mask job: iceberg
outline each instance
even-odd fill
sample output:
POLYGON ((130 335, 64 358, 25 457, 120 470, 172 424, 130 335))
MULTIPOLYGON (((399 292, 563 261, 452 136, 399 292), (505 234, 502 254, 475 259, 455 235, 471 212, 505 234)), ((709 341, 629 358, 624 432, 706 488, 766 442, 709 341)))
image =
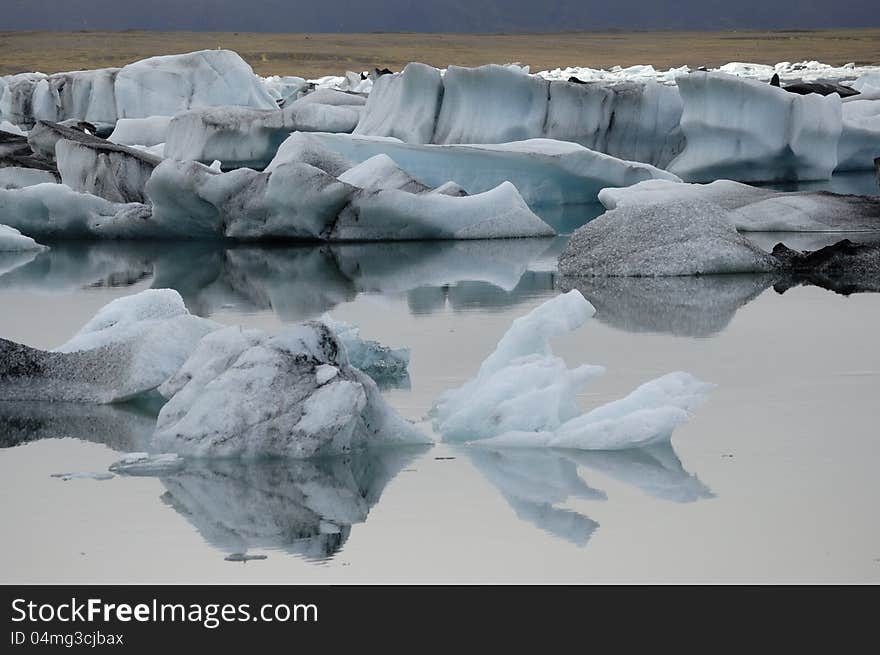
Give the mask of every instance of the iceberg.
POLYGON ((178 114, 170 121, 165 138, 164 156, 182 161, 196 161, 207 163, 219 160, 226 169, 246 167, 262 170, 270 163, 280 146, 292 132, 352 132, 360 118, 359 105, 322 104, 310 101, 309 95, 282 109, 265 110, 242 107, 212 107, 178 114))
POLYGON ((50 353, 0 339, 3 356, 0 361, 0 400, 39 401, 43 400, 104 403, 123 401, 156 388, 176 372, 205 334, 219 328, 217 323, 189 315, 179 294, 171 290, 148 290, 135 295, 116 299, 104 307, 69 341, 50 353))
MULTIPOLYGON (((607 209, 634 207, 638 205, 659 205, 677 202, 683 211, 688 201, 709 202, 724 209, 732 225, 740 231, 763 232, 866 232, 880 230, 880 197, 848 195, 826 192, 781 192, 726 180, 718 180, 708 184, 673 184, 660 180, 640 183, 625 189, 604 189, 599 194, 599 199, 607 209)), ((692 204, 695 219, 702 210, 692 204)))
POLYGON ((47 183, 56 183, 60 182, 60 176, 53 171, 13 166, 8 167, 0 167, 0 189, 15 189, 47 183))
POLYGON ((666 276, 770 272, 778 267, 776 260, 737 232, 728 212, 719 205, 701 200, 676 200, 659 204, 620 205, 575 231, 559 259, 559 272, 570 277, 609 276, 666 276))
POLYGON ((617 450, 668 442, 674 429, 689 418, 691 411, 702 402, 711 386, 684 372, 671 373, 642 385, 626 397, 581 414, 575 395, 585 383, 603 373, 602 367, 586 366, 570 369, 550 351, 548 341, 579 327, 594 314, 594 309, 577 290, 573 290, 547 301, 527 315, 515 320, 494 351, 484 360, 476 377, 461 387, 444 393, 433 406, 434 424, 445 440, 462 441, 485 448, 567 448, 589 450, 617 450))
POLYGON ((22 234, 17 230, 11 227, 0 224, 0 252, 4 253, 15 252, 38 251, 46 248, 31 238, 22 234))
POLYGON ((505 182, 511 182, 530 207, 559 204, 577 204, 594 203, 600 190, 605 187, 628 186, 644 180, 659 179, 679 181, 678 177, 648 164, 622 160, 590 150, 578 144, 548 139, 532 139, 518 142, 497 144, 439 145, 418 145, 402 143, 394 139, 322 133, 310 135, 311 140, 351 161, 361 162, 381 154, 386 155, 411 176, 432 187, 438 187, 451 180, 471 194, 486 192, 505 182))
POLYGON ((685 148, 668 166, 669 170, 687 181, 697 182, 725 178, 741 181, 787 181, 828 179, 837 166, 837 145, 842 131, 842 112, 840 96, 798 95, 770 85, 721 73, 694 72, 676 79, 683 103, 681 129, 685 139, 685 148))
POLYGON ((362 117, 354 130, 355 134, 393 137, 408 143, 423 144, 432 142, 443 91, 443 81, 439 69, 419 63, 409 63, 400 74, 380 76, 374 83, 362 117))
MULTIPOLYGON (((873 170, 874 160, 880 156, 880 100, 857 100, 852 102, 844 103, 842 109, 842 130, 838 148, 838 161, 836 171, 873 170)), ((878 86, 878 96, 880 96, 880 86, 878 86)))
POLYGON ((158 390, 169 399, 160 412, 153 444, 156 450, 200 457, 288 457, 298 459, 327 455, 336 455, 382 445, 429 442, 413 425, 399 417, 385 402, 373 380, 348 364, 346 353, 332 330, 322 323, 310 322, 287 327, 276 335, 233 327, 219 330, 203 338, 184 365, 158 390))
POLYGON ((376 81, 355 134, 378 137, 393 137, 411 144, 473 144, 504 143, 542 138, 570 141, 621 159, 645 162, 663 167, 682 149, 682 137, 678 127, 683 105, 676 87, 649 82, 613 85, 586 85, 563 81, 549 81, 516 66, 489 65, 473 68, 450 66, 444 73, 423 64, 409 63, 402 73, 381 76, 376 81))
POLYGON ((239 106, 260 109, 276 109, 277 103, 247 63, 235 52, 222 50, 205 50, 184 54, 152 57, 124 66, 116 75, 114 90, 117 118, 147 118, 151 116, 173 116, 188 110, 219 106, 239 106))
POLYGON ((149 147, 166 143, 171 116, 152 116, 145 118, 124 118, 116 122, 115 127, 107 140, 120 145, 149 147))

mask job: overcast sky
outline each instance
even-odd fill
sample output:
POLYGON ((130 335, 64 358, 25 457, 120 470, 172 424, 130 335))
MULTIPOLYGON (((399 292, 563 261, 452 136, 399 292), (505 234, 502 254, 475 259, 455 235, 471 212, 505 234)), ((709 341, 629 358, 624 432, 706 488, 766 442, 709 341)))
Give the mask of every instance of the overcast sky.
POLYGON ((0 30, 71 29, 131 29, 307 32, 406 31, 445 31, 476 32, 584 29, 710 29, 859 27, 880 26, 880 7, 876 0, 613 0, 385 0, 0 0, 0 30))

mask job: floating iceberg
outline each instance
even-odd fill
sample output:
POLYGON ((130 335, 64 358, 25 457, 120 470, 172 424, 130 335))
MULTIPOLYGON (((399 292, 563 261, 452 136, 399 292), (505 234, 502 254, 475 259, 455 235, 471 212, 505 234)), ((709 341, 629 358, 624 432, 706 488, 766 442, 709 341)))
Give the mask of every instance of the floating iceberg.
MULTIPOLYGON (((214 107, 178 114, 171 121, 166 132, 164 156, 178 160, 208 163, 219 160, 226 169, 245 167, 263 169, 271 162, 279 147, 292 132, 351 132, 359 121, 361 105, 322 104, 311 100, 313 93, 282 109, 262 110, 243 107, 214 107)), ((339 94, 351 98, 361 98, 347 94, 339 94)))
POLYGON ((590 150, 577 144, 547 139, 534 139, 512 143, 456 145, 420 145, 406 144, 390 138, 376 138, 335 134, 310 134, 312 141, 350 160, 361 162, 380 154, 386 155, 411 176, 430 186, 438 187, 451 180, 472 194, 488 191, 507 181, 511 182, 526 202, 532 207, 559 203, 568 204, 594 203, 600 189, 612 186, 628 186, 644 180, 659 179, 678 181, 676 176, 647 164, 622 160, 590 150))
MULTIPOLYGON (((865 170, 871 170, 874 160, 880 156, 880 99, 873 100, 860 100, 844 103, 842 109, 842 131, 838 148, 838 160, 837 171, 865 170)), ((878 82, 877 93, 880 98, 880 74, 878 74, 878 82)))
POLYGON ((440 71, 421 64, 411 63, 399 74, 382 76, 376 82, 355 133, 361 135, 397 138, 411 144, 471 144, 502 143, 543 138, 571 141, 624 160, 636 160, 663 167, 681 150, 682 138, 678 127, 683 106, 677 89, 652 82, 612 86, 575 84, 567 81, 548 81, 515 66, 488 65, 475 68, 452 66, 441 76, 440 71))
POLYGON ((177 472, 183 469, 186 464, 185 460, 177 454, 171 453, 152 454, 145 452, 133 452, 125 455, 119 460, 110 465, 109 472, 131 476, 146 476, 165 475, 177 472))
POLYGON ((125 66, 117 73, 114 88, 117 118, 144 118, 152 116, 172 116, 188 110, 217 106, 241 106, 262 109, 273 109, 277 107, 274 99, 246 62, 237 53, 227 50, 205 50, 184 54, 152 57, 125 66))
POLYGON ((17 252, 36 251, 43 250, 45 247, 35 241, 31 238, 22 234, 17 230, 11 227, 0 224, 0 252, 6 253, 11 252, 17 252))
POLYGON ((798 95, 770 85, 719 73, 695 72, 677 79, 683 103, 681 127, 686 142, 683 151, 669 164, 668 169, 688 181, 707 181, 724 178, 746 181, 787 181, 828 179, 837 166, 837 145, 842 131, 842 110, 839 96, 798 95))
POLYGON ((159 389, 169 400, 159 413, 154 449, 186 455, 253 458, 270 456, 299 458, 346 453, 369 446, 428 442, 422 434, 388 407, 371 378, 350 366, 343 348, 331 329, 321 323, 306 323, 288 327, 275 336, 256 331, 227 328, 206 336, 176 374, 159 389))
POLYGON ((126 118, 118 120, 113 131, 107 139, 112 142, 121 145, 150 147, 165 143, 167 139, 169 126, 172 116, 152 116, 145 118, 126 118))
POLYGON ((696 221, 702 210, 695 202, 708 202, 725 209, 732 226, 741 231, 814 232, 850 232, 873 231, 880 229, 880 199, 870 196, 843 195, 826 192, 780 192, 726 180, 718 180, 708 184, 673 184, 659 180, 640 183, 625 189, 608 188, 600 192, 599 199, 607 209, 627 208, 643 205, 659 205, 677 203, 681 211, 686 211, 688 201, 695 201, 691 210, 696 221))
POLYGON ((661 204, 623 205, 609 211, 575 231, 559 259, 559 272, 567 276, 665 276, 768 272, 778 267, 775 259, 738 233, 728 214, 720 205, 700 200, 676 200, 661 204))
POLYGON ((613 450, 644 446, 668 441, 674 428, 686 420, 711 387, 686 373, 672 373, 642 385, 628 396, 583 414, 578 407, 575 395, 585 383, 603 372, 602 367, 588 366, 568 370, 562 360, 552 355, 547 341, 577 328, 593 315, 595 309, 574 289, 545 303, 529 314, 516 320, 499 342, 494 352, 484 360, 476 377, 459 388, 445 393, 434 405, 435 428, 448 440, 464 441, 491 448, 526 447, 549 447, 591 450, 613 450))
POLYGON ((0 359, 0 399, 19 401, 47 400, 104 403, 123 401, 156 388, 174 374, 205 334, 219 328, 216 323, 190 315, 177 292, 170 290, 148 290, 135 295, 117 299, 105 306, 69 341, 51 353, 1 339, 3 355, 0 359))

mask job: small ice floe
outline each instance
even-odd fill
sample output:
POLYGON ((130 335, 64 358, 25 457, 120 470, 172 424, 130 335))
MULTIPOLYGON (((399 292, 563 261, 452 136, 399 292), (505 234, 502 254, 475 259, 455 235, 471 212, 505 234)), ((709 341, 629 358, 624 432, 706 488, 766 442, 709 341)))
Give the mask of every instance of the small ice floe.
POLYGON ((127 454, 116 462, 110 465, 109 470, 116 473, 132 476, 143 476, 160 475, 179 471, 185 467, 185 459, 174 453, 151 454, 144 452, 136 452, 127 454))
POLYGON ((267 559, 267 555, 252 555, 245 553, 231 553, 224 558, 225 561, 236 562, 245 562, 259 560, 263 560, 267 559))
POLYGON ((108 480, 115 477, 112 473, 102 472, 69 472, 65 473, 61 473, 51 474, 51 477, 60 479, 64 481, 68 481, 78 479, 89 479, 101 481, 108 480))
POLYGON ((544 303, 529 314, 516 320, 481 366, 478 376, 458 389, 445 393, 434 405, 435 426, 445 439, 462 441, 493 448, 524 447, 548 447, 590 450, 614 450, 645 446, 669 441, 673 430, 688 419, 692 410, 702 402, 712 385, 701 382, 688 373, 671 373, 642 385, 626 397, 582 413, 576 401, 576 394, 585 383, 603 373, 602 367, 588 366, 568 369, 563 361, 551 353, 548 341, 576 329, 594 314, 594 309, 576 289, 544 303))
POLYGON ((371 377, 381 388, 394 387, 406 387, 409 383, 408 369, 410 353, 408 348, 393 349, 372 340, 361 339, 359 328, 333 319, 326 314, 320 318, 336 335, 345 348, 351 365, 371 377))

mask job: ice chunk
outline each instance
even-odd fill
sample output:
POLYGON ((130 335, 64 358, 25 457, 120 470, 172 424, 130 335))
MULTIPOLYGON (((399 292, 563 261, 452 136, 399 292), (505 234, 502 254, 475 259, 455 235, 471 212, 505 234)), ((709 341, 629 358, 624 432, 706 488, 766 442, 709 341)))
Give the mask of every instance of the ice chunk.
POLYGON ((344 135, 316 134, 310 138, 350 160, 362 162, 379 154, 385 154, 411 176, 430 186, 437 187, 449 181, 459 184, 469 193, 475 194, 491 190, 506 181, 511 182, 531 207, 563 203, 578 204, 595 202, 601 188, 615 186, 628 186, 644 180, 657 179, 678 181, 676 176, 647 164, 622 160, 590 150, 577 144, 547 139, 536 139, 504 144, 454 145, 410 145, 395 140, 344 135))
POLYGON ((117 299, 107 305, 68 342, 53 352, 45 352, 3 340, 0 345, 4 351, 0 373, 0 396, 5 400, 55 400, 106 403, 124 400, 155 388, 170 378, 187 358, 204 335, 219 328, 217 323, 189 315, 178 292, 170 290, 148 290, 135 295, 117 299))
POLYGON ((874 159, 880 157, 880 100, 857 100, 843 104, 842 111, 842 131, 838 148, 838 171, 863 170, 872 170, 874 166, 874 159))
POLYGON ((333 228, 330 238, 342 240, 447 239, 481 239, 551 236, 556 232, 531 211, 512 184, 505 181, 497 187, 484 193, 464 197, 433 193, 416 194, 394 189, 378 189, 374 191, 361 191, 354 195, 350 205, 340 216, 333 228))
POLYGON ((400 74, 382 75, 375 81, 362 117, 353 133, 397 138, 408 143, 424 144, 432 141, 443 92, 443 83, 439 69, 418 63, 409 63, 400 74))
POLYGON ((460 388, 446 393, 435 403, 435 426, 447 440, 466 441, 494 436, 515 429, 554 429, 579 413, 574 395, 588 380, 601 374, 601 367, 584 366, 569 370, 562 359, 552 356, 548 342, 550 338, 561 336, 577 328, 593 315, 594 309, 576 290, 559 296, 540 306, 529 314, 516 320, 499 342, 494 352, 484 360, 476 377, 460 388))
POLYGON ((166 137, 165 156, 182 161, 191 160, 208 163, 216 159, 222 161, 227 169, 243 167, 262 169, 267 166, 284 140, 294 131, 307 131, 352 132, 361 114, 352 106, 329 105, 309 102, 307 96, 282 109, 262 110, 239 107, 216 107, 183 113, 174 117, 170 123, 166 137))
MULTIPOLYGON (((826 192, 780 192, 726 180, 718 180, 708 184, 673 184, 660 180, 638 183, 628 188, 601 190, 599 200, 609 209, 653 204, 658 205, 679 202, 682 208, 687 201, 709 202, 728 210, 728 219, 739 231, 830 232, 846 232, 875 231, 880 229, 880 199, 870 196, 845 195, 826 192)), ((694 204, 694 214, 700 212, 694 204)))
POLYGON ((32 96, 32 120, 64 121, 68 120, 87 121, 94 124, 112 124, 116 122, 117 116, 114 87, 119 68, 105 68, 101 69, 56 73, 38 81, 34 88, 32 96))
POLYGON ((145 476, 164 475, 177 472, 183 469, 186 464, 185 460, 177 454, 172 453, 150 454, 146 452, 133 452, 125 455, 119 460, 110 465, 109 470, 115 473, 133 476, 145 476))
POLYGON ((111 479, 115 477, 112 473, 102 472, 69 472, 67 473, 56 473, 51 475, 51 477, 60 479, 66 482, 67 481, 79 479, 90 479, 99 481, 103 481, 111 479))
MULTIPOLYGON (((64 129, 61 133, 65 136, 55 144, 55 154, 62 182, 74 190, 94 195, 116 203, 146 203, 145 186, 153 171, 161 160, 136 149, 118 145, 90 135, 64 129)), ((61 125, 54 125, 55 129, 62 129, 61 125)), ((41 121, 38 126, 47 125, 41 121)))
POLYGON ((31 238, 22 234, 17 230, 11 227, 0 224, 0 252, 10 252, 37 251, 46 248, 31 238))
POLYGON ((568 276, 663 276, 766 272, 774 270, 776 263, 772 257, 737 232, 728 212, 718 205, 699 200, 677 200, 661 204, 618 206, 575 231, 559 259, 559 272, 568 276))
POLYGON ((142 205, 135 203, 125 205, 111 202, 90 194, 79 193, 62 184, 45 183, 22 188, 0 189, 0 221, 33 236, 73 238, 96 236, 101 225, 112 220, 119 213, 142 217, 149 213, 142 205))
POLYGON ((159 391, 171 399, 160 411, 154 443, 157 449, 193 456, 233 456, 249 458, 271 456, 299 458, 350 452, 364 447, 394 443, 424 443, 428 440, 386 404, 372 380, 349 365, 344 350, 329 327, 315 322, 291 326, 274 336, 257 331, 228 328, 206 336, 183 366, 159 391), (334 366, 339 373, 328 379, 322 366, 334 366))
POLYGON ((372 340, 362 340, 359 328, 333 319, 325 314, 321 319, 335 334, 345 349, 350 364, 372 378, 381 387, 396 387, 408 385, 409 380, 408 368, 410 353, 408 348, 392 349, 372 340))
POLYGON ((607 450, 637 447, 668 441, 674 428, 688 418, 689 412, 701 402, 710 387, 686 373, 672 373, 644 384, 625 398, 580 414, 575 395, 585 383, 603 372, 602 367, 584 366, 568 370, 563 361, 550 353, 548 340, 577 328, 593 315, 594 309, 577 290, 573 290, 544 303, 529 314, 516 320, 493 352, 482 364, 476 378, 457 389, 445 393, 434 405, 435 426, 445 439, 464 441, 492 448, 523 447, 548 447, 607 450))
POLYGON ((114 88, 117 114, 118 118, 144 118, 152 116, 172 116, 191 109, 228 105, 267 109, 276 109, 275 100, 249 66, 237 53, 227 50, 203 50, 186 54, 159 56, 135 62, 124 67, 117 74, 114 88))
POLYGON ((688 181, 709 181, 720 177, 744 181, 779 181, 828 179, 837 165, 837 145, 842 129, 840 96, 797 95, 767 84, 718 73, 695 72, 677 79, 684 106, 680 127, 686 139, 685 149, 669 164, 669 170, 688 181))
POLYGON ((144 118, 124 118, 116 122, 115 127, 108 140, 119 145, 138 146, 153 146, 166 142, 172 116, 151 116, 144 118))
POLYGON ((0 167, 0 189, 14 189, 46 183, 56 183, 60 181, 60 176, 52 171, 12 166, 7 167, 0 167))
POLYGON ((593 150, 625 160, 644 162, 665 168, 684 147, 684 139, 679 126, 683 107, 678 88, 652 82, 610 85, 596 84, 573 84, 566 81, 550 82, 548 111, 545 128, 541 135, 553 139, 575 142, 593 150))

